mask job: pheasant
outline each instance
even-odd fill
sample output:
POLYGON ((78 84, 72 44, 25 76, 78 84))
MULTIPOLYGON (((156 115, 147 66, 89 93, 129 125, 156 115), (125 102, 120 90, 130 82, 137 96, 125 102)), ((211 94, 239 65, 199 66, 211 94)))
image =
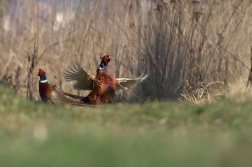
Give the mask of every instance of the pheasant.
POLYGON ((64 94, 68 94, 67 93, 61 90, 54 85, 55 86, 50 85, 47 80, 46 75, 46 73, 41 69, 39 69, 38 72, 38 76, 40 77, 39 84, 39 93, 42 100, 42 101, 52 103, 59 103, 76 104, 83 104, 83 102, 77 100, 69 97, 64 94))
POLYGON ((137 78, 132 79, 128 78, 115 78, 111 76, 107 68, 109 63, 112 58, 112 57, 108 55, 104 55, 106 56, 101 57, 101 62, 97 69, 96 74, 96 76, 89 74, 85 71, 83 69, 80 65, 79 63, 78 63, 68 70, 65 71, 64 74, 66 81, 70 82, 70 83, 74 89, 79 90, 91 90, 91 92, 87 95, 89 96, 83 97, 69 94, 65 94, 73 98, 77 98, 84 102, 84 103, 91 104, 103 104, 112 103, 115 93, 116 90, 123 89, 127 89, 127 87, 136 83, 142 82, 143 80, 147 78, 148 75, 147 75, 143 77, 141 76, 137 78))

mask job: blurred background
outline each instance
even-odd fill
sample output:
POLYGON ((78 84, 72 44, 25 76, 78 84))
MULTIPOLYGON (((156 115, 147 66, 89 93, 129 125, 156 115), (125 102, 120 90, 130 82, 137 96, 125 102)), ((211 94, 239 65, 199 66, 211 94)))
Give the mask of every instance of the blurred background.
POLYGON ((150 100, 158 100, 163 101, 172 100, 189 101, 200 103, 216 101, 221 96, 235 92, 245 91, 250 68, 251 48, 251 19, 252 13, 250 0, 231 0, 227 1, 221 0, 25 0, 0 0, 0 82, 10 86, 17 92, 30 99, 39 100, 37 70, 40 68, 46 71, 49 83, 57 86, 67 92, 83 95, 88 95, 85 91, 78 92, 72 89, 64 79, 63 71, 77 61, 89 73, 95 75, 101 56, 108 54, 115 58, 109 65, 109 72, 116 77, 123 77, 134 78, 144 74, 149 74, 148 78, 142 83, 126 91, 117 92, 114 102, 144 102, 150 100))

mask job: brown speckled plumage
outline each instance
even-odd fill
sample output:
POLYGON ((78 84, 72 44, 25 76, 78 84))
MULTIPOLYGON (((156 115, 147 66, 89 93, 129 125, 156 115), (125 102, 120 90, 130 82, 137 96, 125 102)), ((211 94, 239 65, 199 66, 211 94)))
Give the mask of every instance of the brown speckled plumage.
POLYGON ((39 83, 39 93, 42 100, 42 101, 46 102, 51 100, 51 96, 53 91, 52 86, 48 83, 39 83))
POLYGON ((98 70, 97 74, 93 82, 93 88, 89 95, 88 96, 83 98, 82 100, 84 103, 93 104, 101 104, 112 103, 115 94, 116 88, 116 82, 115 78, 111 77, 107 69, 98 70))

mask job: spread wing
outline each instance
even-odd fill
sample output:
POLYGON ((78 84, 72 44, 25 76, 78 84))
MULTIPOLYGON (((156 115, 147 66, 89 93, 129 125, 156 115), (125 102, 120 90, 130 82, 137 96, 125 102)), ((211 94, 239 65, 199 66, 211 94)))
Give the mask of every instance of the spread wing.
POLYGON ((88 72, 84 71, 80 64, 77 61, 76 64, 74 64, 72 68, 70 66, 68 70, 65 70, 64 75, 65 80, 69 82, 70 82, 70 84, 74 89, 81 90, 91 90, 93 86, 93 81, 95 78, 96 77, 92 75, 87 73, 88 72))
POLYGON ((130 86, 141 82, 147 78, 148 77, 148 73, 147 75, 143 76, 142 75, 137 78, 132 78, 134 79, 128 78, 116 78, 116 90, 125 89, 130 86))

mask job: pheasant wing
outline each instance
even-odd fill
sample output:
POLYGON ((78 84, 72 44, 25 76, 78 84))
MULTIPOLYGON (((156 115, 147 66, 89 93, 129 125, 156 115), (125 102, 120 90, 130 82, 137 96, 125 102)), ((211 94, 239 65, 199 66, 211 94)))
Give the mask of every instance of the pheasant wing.
POLYGON ((69 69, 64 72, 64 77, 66 81, 70 82, 70 84, 74 89, 81 90, 91 90, 93 86, 93 81, 95 78, 96 77, 92 75, 87 73, 81 66, 77 61, 76 64, 74 64, 72 68, 70 66, 69 69))
POLYGON ((148 75, 143 76, 141 75, 140 77, 136 78, 131 78, 133 79, 129 78, 116 78, 116 89, 118 90, 123 89, 127 89, 127 87, 128 87, 135 84, 139 83, 146 79, 148 76, 148 75))

